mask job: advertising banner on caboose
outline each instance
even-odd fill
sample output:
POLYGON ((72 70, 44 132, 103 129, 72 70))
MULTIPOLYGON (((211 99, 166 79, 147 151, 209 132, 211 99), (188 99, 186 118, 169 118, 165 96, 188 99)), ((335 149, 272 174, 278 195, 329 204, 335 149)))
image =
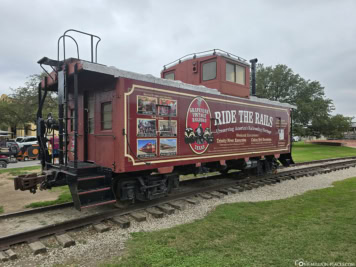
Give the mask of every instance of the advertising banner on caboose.
POLYGON ((289 108, 225 96, 206 94, 197 94, 197 92, 186 90, 176 90, 133 85, 125 96, 125 125, 127 132, 125 156, 135 165, 142 165, 146 161, 153 163, 175 163, 184 161, 205 160, 216 160, 251 157, 260 154, 275 154, 288 153, 290 144, 290 119, 289 108))

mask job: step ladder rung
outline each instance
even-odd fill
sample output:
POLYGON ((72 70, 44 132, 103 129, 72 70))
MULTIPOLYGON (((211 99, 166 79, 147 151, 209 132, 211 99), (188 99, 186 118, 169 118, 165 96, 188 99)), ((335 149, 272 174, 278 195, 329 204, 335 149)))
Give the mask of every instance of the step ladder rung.
POLYGON ((104 191, 110 190, 112 188, 110 187, 106 187, 102 188, 99 188, 91 190, 86 191, 78 192, 78 195, 82 195, 94 193, 104 191))
POLYGON ((98 179, 103 179, 106 177, 104 176, 89 176, 85 177, 79 178, 78 179, 77 181, 79 182, 98 179))

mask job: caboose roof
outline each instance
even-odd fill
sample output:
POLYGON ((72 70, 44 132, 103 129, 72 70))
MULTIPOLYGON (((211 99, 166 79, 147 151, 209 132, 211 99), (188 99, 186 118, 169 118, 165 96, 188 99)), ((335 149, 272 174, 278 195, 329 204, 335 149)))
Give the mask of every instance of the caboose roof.
POLYGON ((229 60, 232 60, 246 66, 250 66, 250 65, 247 60, 241 57, 225 51, 220 49, 213 49, 207 51, 199 52, 186 55, 178 59, 163 66, 164 70, 169 69, 185 61, 200 58, 211 56, 218 56, 223 57, 229 60))
MULTIPOLYGON (((213 89, 200 85, 193 85, 181 82, 182 81, 164 79, 156 77, 150 74, 141 74, 129 71, 122 70, 112 66, 107 66, 93 63, 85 61, 81 61, 82 69, 88 71, 111 75, 117 78, 122 77, 161 85, 168 86, 199 92, 222 96, 226 96, 232 98, 246 101, 248 99, 239 97, 227 95, 220 93, 217 89, 213 89)), ((287 103, 283 103, 262 98, 251 96, 249 100, 256 102, 289 108, 293 108, 296 109, 296 106, 287 103)))
MULTIPOLYGON (((75 69, 73 67, 77 62, 81 66, 80 70, 91 72, 103 74, 112 76, 116 78, 120 77, 142 81, 165 86, 169 86, 178 88, 188 90, 210 94, 219 96, 223 96, 235 99, 246 101, 252 101, 272 105, 296 109, 296 106, 292 105, 288 103, 283 103, 267 99, 250 96, 249 100, 245 98, 223 94, 216 89, 209 88, 205 86, 201 85, 194 85, 182 82, 178 80, 172 80, 160 78, 154 76, 150 74, 142 74, 124 70, 122 70, 112 66, 108 66, 87 61, 69 58, 64 62, 72 66, 69 71, 71 72, 75 69)), ((57 86, 57 78, 55 72, 52 72, 51 75, 53 79, 49 79, 49 85, 52 89, 49 91, 57 91, 53 87, 57 86)), ((44 85, 44 79, 41 84, 44 85)))

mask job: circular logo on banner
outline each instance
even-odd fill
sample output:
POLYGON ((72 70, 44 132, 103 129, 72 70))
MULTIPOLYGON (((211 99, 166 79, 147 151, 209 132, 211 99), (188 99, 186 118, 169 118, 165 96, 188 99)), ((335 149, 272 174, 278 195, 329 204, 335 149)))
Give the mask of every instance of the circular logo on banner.
POLYGON ((206 101, 201 97, 197 97, 192 100, 188 109, 186 119, 185 139, 185 143, 189 145, 194 153, 201 154, 205 152, 208 147, 210 143, 213 143, 213 136, 211 130, 211 116, 210 109, 206 101))

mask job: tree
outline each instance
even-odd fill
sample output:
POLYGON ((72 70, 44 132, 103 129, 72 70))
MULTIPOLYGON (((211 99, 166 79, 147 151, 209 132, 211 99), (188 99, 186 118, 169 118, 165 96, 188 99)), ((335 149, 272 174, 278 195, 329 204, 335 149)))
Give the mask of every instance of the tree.
POLYGON ((256 86, 257 96, 265 98, 276 101, 286 102, 291 104, 295 103, 295 97, 297 92, 298 92, 297 88, 301 86, 304 81, 298 74, 294 74, 292 70, 285 65, 276 65, 274 68, 271 66, 266 67, 262 64, 258 64, 256 72, 256 86))
POLYGON ((348 131, 349 131, 351 123, 353 118, 349 117, 346 117, 340 114, 338 114, 336 115, 331 117, 330 120, 329 127, 328 131, 329 133, 328 137, 332 138, 339 139, 343 138, 343 134, 348 131))
POLYGON ((3 130, 4 127, 5 129, 9 126, 11 127, 15 127, 18 123, 16 116, 16 113, 13 111, 14 105, 12 105, 12 99, 9 97, 5 95, 2 95, 2 98, 0 102, 0 126, 3 130))
MULTIPOLYGON (((36 117, 38 106, 38 85, 44 75, 31 75, 25 85, 12 90, 12 92, 6 100, 1 101, 0 108, 0 118, 3 123, 11 127, 16 127, 21 126, 25 128, 28 123, 36 123, 36 117)), ((57 103, 56 96, 52 93, 48 93, 45 104, 43 110, 45 114, 52 112, 56 113, 57 109, 57 103)))
POLYGON ((7 126, 10 125, 11 120, 9 114, 7 112, 7 108, 8 104, 7 104, 6 100, 2 99, 0 102, 0 129, 7 129, 7 126))
POLYGON ((277 65, 274 67, 270 66, 266 67, 262 64, 258 64, 256 74, 256 90, 257 96, 277 101, 289 103, 297 106, 297 110, 293 111, 293 117, 294 133, 301 136, 312 135, 321 136, 319 135, 324 135, 328 136, 330 132, 330 123, 336 121, 338 117, 331 121, 332 116, 329 114, 334 110, 334 106, 332 100, 325 97, 324 88, 318 81, 314 81, 306 80, 299 75, 294 73, 293 70, 285 65, 277 65))

